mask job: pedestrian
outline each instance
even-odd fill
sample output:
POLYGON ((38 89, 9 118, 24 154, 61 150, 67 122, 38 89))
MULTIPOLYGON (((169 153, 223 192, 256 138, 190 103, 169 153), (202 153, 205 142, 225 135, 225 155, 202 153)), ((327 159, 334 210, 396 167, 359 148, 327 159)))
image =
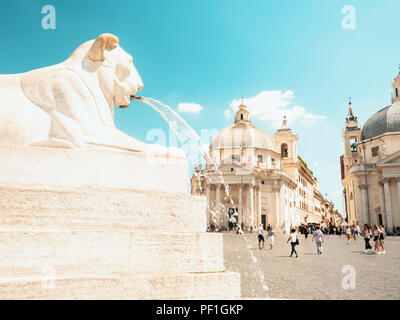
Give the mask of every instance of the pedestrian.
POLYGON ((379 244, 382 249, 382 253, 384 254, 386 253, 385 251, 384 244, 384 240, 386 236, 385 228, 381 225, 380 228, 380 232, 381 230, 379 237, 379 244))
POLYGON ((305 240, 306 239, 308 238, 309 231, 307 227, 307 225, 304 229, 305 240))
POLYGON ((315 230, 313 234, 313 238, 312 241, 314 241, 314 238, 317 246, 317 255, 322 254, 322 244, 324 241, 324 237, 322 232, 321 231, 319 226, 316 226, 315 230))
POLYGON ((360 237, 361 233, 360 227, 357 225, 356 226, 356 234, 357 238, 360 237))
POLYGON ((380 245, 379 241, 380 233, 379 227, 375 224, 373 228, 373 233, 374 239, 373 237, 375 244, 373 253, 380 254, 380 245))
POLYGON ((263 224, 260 224, 258 228, 258 241, 259 249, 264 249, 265 245, 265 241, 263 233, 263 224))
POLYGON ((352 234, 354 241, 358 240, 357 239, 357 227, 354 223, 352 227, 351 226, 352 234))
POLYGON ((344 230, 344 232, 346 236, 347 240, 347 244, 349 245, 351 240, 351 228, 348 226, 346 226, 344 230))
POLYGON ((298 256, 296 249, 296 245, 300 244, 296 234, 296 230, 293 228, 292 227, 290 235, 287 241, 287 244, 290 240, 291 246, 291 252, 290 257, 292 257, 294 252, 296 255, 296 259, 298 256))
POLYGON ((273 228, 271 225, 270 228, 268 232, 268 237, 270 244, 270 250, 272 250, 274 243, 274 233, 273 228))
POLYGON ((372 249, 372 247, 369 242, 371 238, 372 233, 369 226, 370 225, 364 224, 363 231, 362 230, 362 235, 364 239, 365 243, 365 251, 364 251, 366 254, 368 249, 370 253, 372 249))

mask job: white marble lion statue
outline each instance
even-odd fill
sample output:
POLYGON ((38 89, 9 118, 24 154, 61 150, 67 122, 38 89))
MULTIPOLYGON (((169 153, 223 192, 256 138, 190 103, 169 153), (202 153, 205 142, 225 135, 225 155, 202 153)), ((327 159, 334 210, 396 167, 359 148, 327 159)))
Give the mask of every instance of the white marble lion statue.
POLYGON ((141 78, 132 62, 132 57, 120 47, 118 38, 111 34, 102 34, 97 39, 88 41, 79 46, 68 59, 59 64, 31 71, 26 73, 9 75, 0 75, 0 144, 66 148, 114 148, 133 151, 144 151, 162 154, 169 153, 167 148, 152 147, 127 135, 116 128, 114 122, 114 105, 120 108, 124 108, 130 106, 130 98, 144 87, 141 78))

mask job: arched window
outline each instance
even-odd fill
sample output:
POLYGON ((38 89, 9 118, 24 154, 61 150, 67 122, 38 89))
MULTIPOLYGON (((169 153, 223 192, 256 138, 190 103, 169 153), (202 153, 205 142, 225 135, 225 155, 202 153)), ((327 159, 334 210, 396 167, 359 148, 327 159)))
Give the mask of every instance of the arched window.
POLYGON ((287 144, 282 144, 281 147, 281 154, 282 158, 288 157, 288 148, 287 144))
POLYGON ((243 120, 243 114, 240 115, 241 120, 243 120))

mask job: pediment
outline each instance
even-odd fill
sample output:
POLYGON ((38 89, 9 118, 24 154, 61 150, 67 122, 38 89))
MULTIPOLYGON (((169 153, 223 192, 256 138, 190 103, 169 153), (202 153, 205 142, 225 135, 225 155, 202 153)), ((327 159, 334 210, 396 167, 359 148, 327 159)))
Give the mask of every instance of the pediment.
POLYGON ((384 166, 399 165, 400 167, 400 151, 399 151, 381 160, 377 165, 380 166, 384 166))

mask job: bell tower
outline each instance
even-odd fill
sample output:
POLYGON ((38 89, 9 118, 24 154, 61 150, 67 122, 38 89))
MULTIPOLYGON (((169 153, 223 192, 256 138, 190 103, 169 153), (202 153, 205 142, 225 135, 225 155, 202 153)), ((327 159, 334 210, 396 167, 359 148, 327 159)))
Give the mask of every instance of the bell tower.
POLYGON ((277 151, 281 153, 281 160, 283 164, 283 168, 284 172, 293 177, 296 176, 295 172, 297 164, 298 159, 297 148, 298 135, 292 131, 287 122, 286 115, 283 118, 281 127, 277 130, 274 136, 277 151))
POLYGON ((344 155, 343 157, 345 170, 351 167, 360 163, 360 153, 358 149, 357 145, 360 141, 361 133, 361 129, 358 123, 357 118, 354 114, 351 101, 349 101, 348 109, 348 113, 342 135, 344 143, 344 155))

